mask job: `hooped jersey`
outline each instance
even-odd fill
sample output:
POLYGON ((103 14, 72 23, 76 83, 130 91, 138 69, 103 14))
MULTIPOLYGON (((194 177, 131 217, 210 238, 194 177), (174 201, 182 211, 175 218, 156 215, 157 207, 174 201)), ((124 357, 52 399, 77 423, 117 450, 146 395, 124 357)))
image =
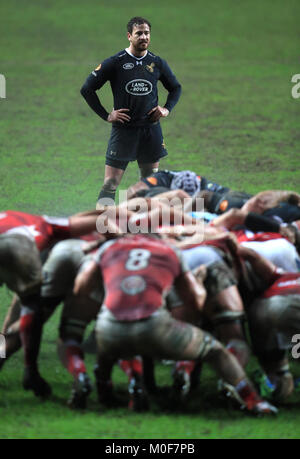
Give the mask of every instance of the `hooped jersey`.
MULTIPOLYGON (((118 122, 116 125, 125 127, 136 126, 142 126, 151 124, 148 112, 153 108, 158 105, 158 93, 157 84, 159 80, 168 92, 169 92, 165 106, 170 112, 180 98, 181 87, 166 61, 148 51, 144 56, 139 58, 134 56, 126 50, 122 50, 117 54, 106 59, 93 71, 87 79, 83 87, 85 91, 95 91, 99 89, 109 80, 113 94, 114 104, 114 110, 124 108, 129 109, 128 115, 132 119, 123 126, 118 122)), ((104 113, 99 115, 106 119, 108 114, 104 109, 104 113)))
POLYGON ((300 273, 287 273, 282 275, 266 290, 262 296, 264 298, 269 298, 274 296, 291 295, 300 295, 300 273))
POLYGON ((164 298, 170 289, 175 279, 183 272, 188 270, 183 263, 181 254, 164 242, 149 236, 137 235, 129 237, 125 237, 105 243, 98 252, 95 258, 101 269, 106 291, 104 302, 105 306, 111 311, 118 320, 125 321, 132 321, 147 318, 164 304, 164 298))
POLYGON ((70 237, 70 226, 68 218, 62 218, 43 216, 33 215, 17 211, 8 210, 0 213, 0 234, 20 234, 25 236, 32 240, 34 240, 39 251, 49 248, 52 242, 70 237))

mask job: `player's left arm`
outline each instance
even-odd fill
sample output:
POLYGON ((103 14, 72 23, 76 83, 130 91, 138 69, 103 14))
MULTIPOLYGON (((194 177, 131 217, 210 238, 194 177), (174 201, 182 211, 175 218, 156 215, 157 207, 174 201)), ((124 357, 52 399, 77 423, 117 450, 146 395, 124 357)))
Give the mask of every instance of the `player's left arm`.
POLYGON ((121 235, 122 233, 119 227, 115 221, 107 216, 104 212, 99 211, 95 211, 95 213, 84 215, 74 215, 69 218, 69 229, 71 237, 77 237, 96 231, 104 235, 108 238, 113 237, 117 235, 121 235), (105 232, 101 231, 101 228, 105 228, 105 232))
POLYGON ((261 278, 269 285, 270 285, 282 274, 282 270, 270 261, 253 250, 242 245, 238 245, 237 250, 237 255, 238 255, 250 263, 255 273, 261 278))
POLYGON ((181 93, 181 86, 174 74, 165 60, 160 59, 160 66, 161 74, 159 79, 162 83, 165 88, 168 92, 167 100, 163 108, 159 105, 153 108, 147 115, 151 115, 151 121, 156 122, 162 117, 167 117, 171 111, 177 103, 180 97, 181 93))

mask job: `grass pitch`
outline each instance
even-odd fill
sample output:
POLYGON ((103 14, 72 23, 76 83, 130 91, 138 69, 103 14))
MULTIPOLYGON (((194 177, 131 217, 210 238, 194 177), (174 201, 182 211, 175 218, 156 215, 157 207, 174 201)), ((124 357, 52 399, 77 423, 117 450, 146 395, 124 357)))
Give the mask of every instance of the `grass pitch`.
MULTIPOLYGON (((299 127, 300 101, 291 97, 292 75, 300 72, 299 33, 298 22, 300 7, 298 0, 246 0, 239 2, 232 0, 153 1, 138 7, 127 0, 97 1, 29 0, 25 4, 12 0, 1 5, 1 45, 0 73, 6 77, 7 99, 0 99, 0 146, 1 150, 0 197, 1 208, 53 215, 65 215, 94 207, 104 173, 104 158, 110 127, 93 113, 79 94, 79 89, 90 71, 104 59, 127 46, 126 24, 130 17, 141 14, 152 22, 152 43, 150 49, 167 60, 184 87, 180 102, 168 119, 161 122, 169 155, 161 164, 161 168, 180 169, 188 168, 227 186, 252 193, 271 188, 300 190, 299 151, 299 127)), ((90 402, 90 409, 84 414, 70 412, 65 406, 72 380, 56 358, 55 344, 59 311, 46 326, 40 360, 42 373, 53 386, 54 394, 51 400, 43 403, 21 389, 22 357, 20 353, 8 361, 0 375, 1 400, 0 438, 184 438, 298 438, 300 431, 299 401, 296 397, 282 407, 278 419, 253 419, 229 410, 217 400, 215 378, 208 370, 204 371, 199 389, 185 411, 171 412, 162 399, 154 400, 149 415, 128 414, 126 407, 100 412, 93 392, 90 402)), ((170 368, 158 364, 156 372, 160 386, 171 384, 170 368)), ((117 368, 114 373, 115 385, 126 403, 126 378, 117 368)), ((138 180, 138 169, 133 163, 128 169, 123 181, 123 188, 138 180)), ((101 100, 108 109, 112 107, 112 99, 108 85, 101 90, 101 100)), ((1 289, 1 319, 10 300, 10 294, 1 289)), ((87 362, 91 373, 94 358, 88 355, 87 362)), ((165 99, 165 92, 161 91, 161 104, 165 99)))

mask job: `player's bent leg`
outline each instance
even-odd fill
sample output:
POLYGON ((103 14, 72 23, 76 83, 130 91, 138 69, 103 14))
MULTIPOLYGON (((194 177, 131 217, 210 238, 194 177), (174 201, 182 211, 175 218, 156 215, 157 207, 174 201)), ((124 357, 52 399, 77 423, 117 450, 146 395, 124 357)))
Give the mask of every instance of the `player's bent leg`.
POLYGON ((103 405, 107 407, 112 407, 117 405, 118 401, 115 396, 113 390, 112 378, 111 378, 113 366, 117 362, 117 358, 111 357, 107 354, 103 353, 99 353, 98 358, 98 362, 94 369, 94 373, 96 381, 96 385, 98 397, 98 402, 103 405))
POLYGON ((140 174, 141 178, 145 178, 157 172, 158 172, 159 164, 159 162, 147 163, 142 163, 138 162, 138 165, 140 170, 140 174))
POLYGON ((32 390, 36 396, 47 397, 52 393, 50 385, 40 376, 38 369, 37 360, 39 352, 42 333, 43 321, 43 315, 41 310, 34 311, 28 307, 22 307, 21 311, 20 334, 24 350, 25 366, 23 380, 23 388, 26 390, 32 390))
POLYGON ((144 384, 143 371, 143 362, 141 357, 137 356, 132 359, 128 360, 123 359, 119 360, 119 365, 121 369, 125 372, 128 378, 129 384, 128 388, 129 396, 129 401, 128 408, 133 411, 141 412, 143 411, 147 411, 149 407, 148 397, 145 388, 144 384))
POLYGON ((127 165, 128 164, 126 161, 126 165, 122 164, 118 167, 119 166, 114 167, 110 165, 105 164, 105 173, 104 182, 101 190, 98 197, 98 202, 101 206, 101 204, 113 205, 115 200, 115 195, 117 188, 121 181, 127 165))
POLYGON ((87 325, 95 318, 99 308, 99 304, 87 298, 75 297, 72 294, 65 302, 59 329, 58 353, 62 363, 74 379, 73 387, 68 403, 71 408, 86 409, 87 399, 92 387, 86 368, 84 360, 84 355, 82 347, 82 343, 87 325))
POLYGON ((294 389, 293 377, 290 371, 287 355, 287 351, 290 347, 293 334, 299 333, 300 325, 300 299, 298 295, 285 295, 256 300, 249 309, 248 314, 249 329, 252 341, 254 353, 257 357, 263 371, 257 370, 254 375, 254 379, 261 394, 276 400, 284 400, 292 394, 294 389), (280 339, 278 339, 278 331, 280 334, 280 339))
POLYGON ((247 365, 250 355, 250 350, 245 337, 243 323, 245 314, 242 300, 236 286, 232 285, 217 293, 214 297, 208 299, 205 305, 205 312, 213 324, 216 332, 216 335, 220 341, 226 345, 229 350, 233 353, 243 367, 247 365))

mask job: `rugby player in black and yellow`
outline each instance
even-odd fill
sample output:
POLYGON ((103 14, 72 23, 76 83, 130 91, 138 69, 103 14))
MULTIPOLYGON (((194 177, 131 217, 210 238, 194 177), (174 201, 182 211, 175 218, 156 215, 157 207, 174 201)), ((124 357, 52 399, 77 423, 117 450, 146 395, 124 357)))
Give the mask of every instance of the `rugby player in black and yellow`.
POLYGON ((103 61, 89 76, 81 89, 81 93, 93 110, 104 120, 112 123, 112 129, 107 151, 104 183, 98 198, 114 198, 117 187, 129 162, 137 160, 142 178, 158 170, 159 159, 167 155, 160 126, 159 119, 168 115, 178 101, 181 93, 181 87, 166 61, 148 51, 151 27, 150 23, 145 18, 135 17, 130 20, 127 26, 127 36, 130 44, 128 48, 103 61), (109 114, 101 103, 96 93, 109 80, 114 100, 114 108, 109 114), (159 80, 168 92, 167 100, 163 108, 158 104, 158 95, 157 84, 159 80))

